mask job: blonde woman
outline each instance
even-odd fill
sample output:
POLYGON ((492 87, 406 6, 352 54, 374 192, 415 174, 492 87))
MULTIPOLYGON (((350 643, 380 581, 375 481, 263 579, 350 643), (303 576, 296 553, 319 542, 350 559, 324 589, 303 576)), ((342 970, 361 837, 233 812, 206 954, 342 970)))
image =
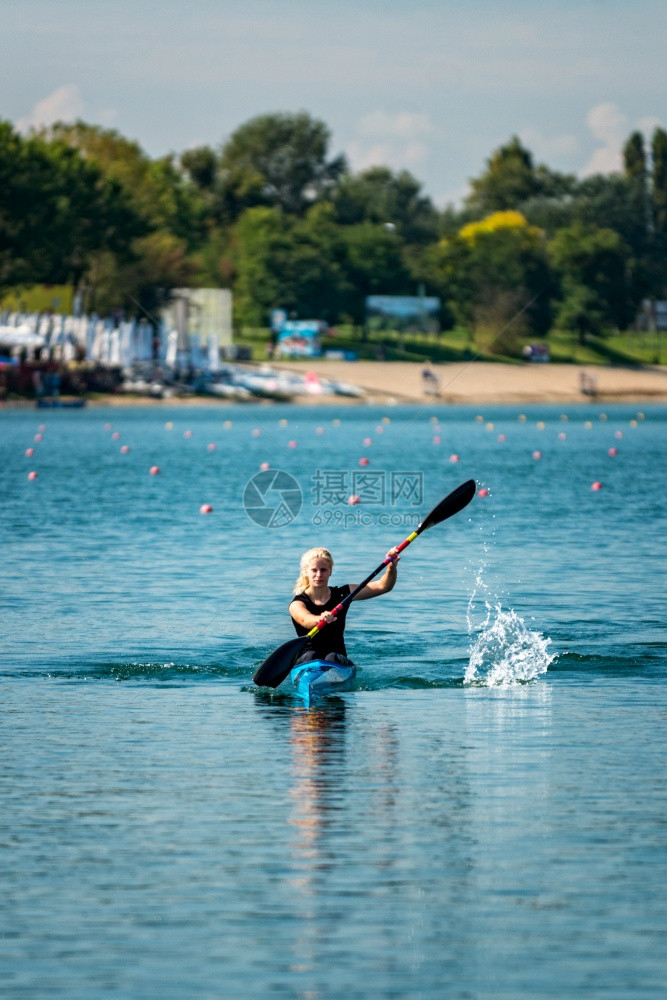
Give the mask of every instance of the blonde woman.
MULTIPOLYGON (((340 587, 330 587, 329 582, 335 562, 326 548, 313 548, 304 553, 300 562, 300 574, 294 588, 294 596, 288 608, 298 636, 304 636, 322 621, 328 622, 326 627, 307 641, 294 665, 320 659, 346 664, 352 664, 348 658, 344 640, 344 632, 347 606, 336 617, 331 613, 358 585, 350 583, 340 587)), ((397 564, 400 558, 396 548, 392 548, 386 555, 391 560, 380 580, 369 582, 352 600, 366 600, 392 591, 397 579, 397 564)))

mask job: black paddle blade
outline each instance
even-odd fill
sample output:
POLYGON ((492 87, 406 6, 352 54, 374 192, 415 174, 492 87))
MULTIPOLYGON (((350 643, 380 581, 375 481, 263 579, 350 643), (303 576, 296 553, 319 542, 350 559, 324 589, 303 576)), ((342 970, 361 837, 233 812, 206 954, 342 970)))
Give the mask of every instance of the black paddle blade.
POLYGON ((308 636, 291 639, 272 652, 260 666, 253 676, 253 682, 259 686, 278 687, 287 676, 292 666, 294 660, 305 644, 308 636))
POLYGON ((459 486, 441 501, 427 516, 418 528, 420 533, 452 516, 457 513, 469 504, 476 492, 476 481, 468 480, 459 486))

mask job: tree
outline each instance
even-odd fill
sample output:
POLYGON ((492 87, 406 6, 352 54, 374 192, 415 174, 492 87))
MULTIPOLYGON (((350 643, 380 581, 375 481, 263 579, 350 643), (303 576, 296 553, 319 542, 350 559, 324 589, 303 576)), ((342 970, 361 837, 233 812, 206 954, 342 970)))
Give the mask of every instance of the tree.
POLYGON ((167 305, 171 288, 190 286, 193 272, 193 263, 182 240, 172 234, 162 231, 155 231, 132 241, 131 254, 120 256, 104 250, 92 254, 88 262, 86 300, 86 308, 103 315, 123 306, 129 314, 139 314, 155 323, 159 309, 167 305))
POLYGON ((653 134, 651 145, 652 166, 650 196, 653 224, 652 238, 653 292, 657 297, 665 297, 667 293, 667 132, 659 127, 653 134))
POLYGON ((254 207, 246 210, 238 220, 234 235, 234 262, 237 276, 235 285, 234 308, 238 320, 245 325, 258 327, 266 325, 271 310, 282 305, 284 301, 281 280, 289 244, 289 237, 283 215, 278 208, 254 207))
POLYGON ((597 293, 592 289, 579 282, 572 276, 568 276, 564 281, 562 299, 556 315, 555 322, 557 328, 564 331, 569 331, 575 334, 579 344, 584 345, 589 335, 600 336, 604 333, 605 325, 605 311, 604 304, 597 293))
POLYGON ((330 133, 326 125, 303 112, 296 114, 283 113, 262 115, 254 118, 236 130, 222 149, 220 167, 223 184, 223 200, 229 219, 234 220, 245 208, 260 205, 280 208, 288 214, 303 215, 309 207, 329 190, 345 169, 344 157, 327 160, 330 133))
POLYGON ((653 223, 655 231, 658 236, 667 235, 667 132, 659 127, 653 134, 651 147, 652 157, 652 173, 651 194, 653 213, 653 223))
POLYGON ((528 334, 545 335, 550 323, 549 299, 553 284, 548 263, 543 232, 529 225, 519 211, 495 212, 483 220, 465 225, 454 238, 443 240, 432 254, 433 274, 438 275, 441 294, 449 303, 459 323, 477 331, 478 340, 485 350, 506 354, 518 353, 520 337, 528 334))
POLYGON ((471 181, 472 192, 466 201, 468 205, 481 214, 518 208, 523 202, 541 192, 541 186, 534 165, 532 155, 522 144, 518 137, 514 136, 506 145, 498 148, 487 161, 487 169, 480 177, 471 181))
POLYGON ((577 225, 558 231, 550 245, 551 259, 561 279, 561 303, 574 297, 578 302, 593 305, 600 318, 596 322, 597 327, 606 326, 624 329, 635 314, 635 305, 629 293, 628 266, 630 251, 617 232, 611 229, 599 229, 577 225))
POLYGON ((115 131, 78 121, 74 124, 57 124, 42 133, 44 138, 67 145, 79 152, 85 161, 95 163, 104 176, 119 185, 137 215, 143 219, 147 228, 153 230, 162 229, 172 232, 193 247, 203 234, 202 218, 204 209, 203 202, 176 165, 172 156, 151 160, 136 142, 127 139, 115 131))
POLYGON ((635 131, 629 137, 623 147, 624 172, 626 177, 634 179, 643 187, 645 186, 647 173, 646 153, 644 146, 644 141, 642 133, 635 131))
POLYGON ((271 309, 280 308, 299 317, 336 321, 341 304, 340 295, 344 278, 341 260, 342 248, 338 243, 336 229, 326 215, 326 206, 314 206, 304 220, 289 216, 277 208, 257 207, 246 210, 236 224, 234 238, 234 261, 237 275, 235 286, 235 309, 238 320, 250 326, 266 326, 271 309))
POLYGON ((431 200, 422 194, 421 185, 407 170, 394 175, 387 167, 374 167, 355 175, 345 174, 333 190, 331 197, 337 222, 342 225, 351 225, 367 222, 394 227, 403 241, 408 244, 431 244, 438 236, 438 214, 431 200))
MULTIPOLYGON (((53 150, 66 150, 70 157, 96 171, 115 195, 115 205, 128 205, 137 223, 133 232, 126 228, 120 239, 106 239, 85 259, 81 275, 86 307, 99 310, 119 307, 153 317, 171 288, 188 283, 197 271, 198 262, 195 253, 205 242, 208 234, 205 198, 171 156, 151 160, 136 142, 129 141, 114 130, 107 130, 78 121, 74 125, 58 124, 41 136, 53 150)), ((85 220, 90 216, 81 205, 76 218, 85 220)))
POLYGON ((185 151, 180 157, 180 164, 187 174, 190 180, 201 192, 212 192, 215 186, 218 168, 218 159, 214 150, 207 146, 202 146, 185 151))
POLYGON ((97 165, 84 159, 76 150, 59 140, 47 142, 41 136, 19 137, 8 124, 3 122, 0 128, 0 285, 41 282, 77 284, 85 273, 90 255, 103 248, 118 253, 125 252, 131 240, 146 232, 146 228, 117 183, 105 177, 97 165))
POLYGON ((344 310, 357 325, 365 321, 365 301, 367 296, 377 294, 403 295, 412 293, 414 288, 411 276, 404 262, 400 238, 395 230, 366 221, 342 228, 342 237, 345 247, 345 270, 349 292, 344 310))

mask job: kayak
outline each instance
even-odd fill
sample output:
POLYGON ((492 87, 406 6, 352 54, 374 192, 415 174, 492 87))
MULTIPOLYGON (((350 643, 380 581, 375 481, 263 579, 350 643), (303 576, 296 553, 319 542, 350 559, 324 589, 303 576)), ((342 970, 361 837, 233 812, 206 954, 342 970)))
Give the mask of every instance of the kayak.
POLYGON ((290 671, 290 679, 296 694, 308 705, 315 699, 347 690, 352 686, 356 675, 356 665, 344 665, 325 660, 315 660, 299 664, 290 671))

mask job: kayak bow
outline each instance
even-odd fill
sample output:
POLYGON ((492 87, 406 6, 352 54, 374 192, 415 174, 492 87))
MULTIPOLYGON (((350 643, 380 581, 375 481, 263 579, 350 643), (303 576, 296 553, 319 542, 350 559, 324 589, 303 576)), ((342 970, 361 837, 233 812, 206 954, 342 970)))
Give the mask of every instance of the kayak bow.
POLYGON ((315 699, 340 692, 349 690, 353 683, 356 675, 356 668, 355 664, 345 665, 325 660, 315 660, 299 664, 290 671, 290 680, 296 694, 308 707, 315 699))

